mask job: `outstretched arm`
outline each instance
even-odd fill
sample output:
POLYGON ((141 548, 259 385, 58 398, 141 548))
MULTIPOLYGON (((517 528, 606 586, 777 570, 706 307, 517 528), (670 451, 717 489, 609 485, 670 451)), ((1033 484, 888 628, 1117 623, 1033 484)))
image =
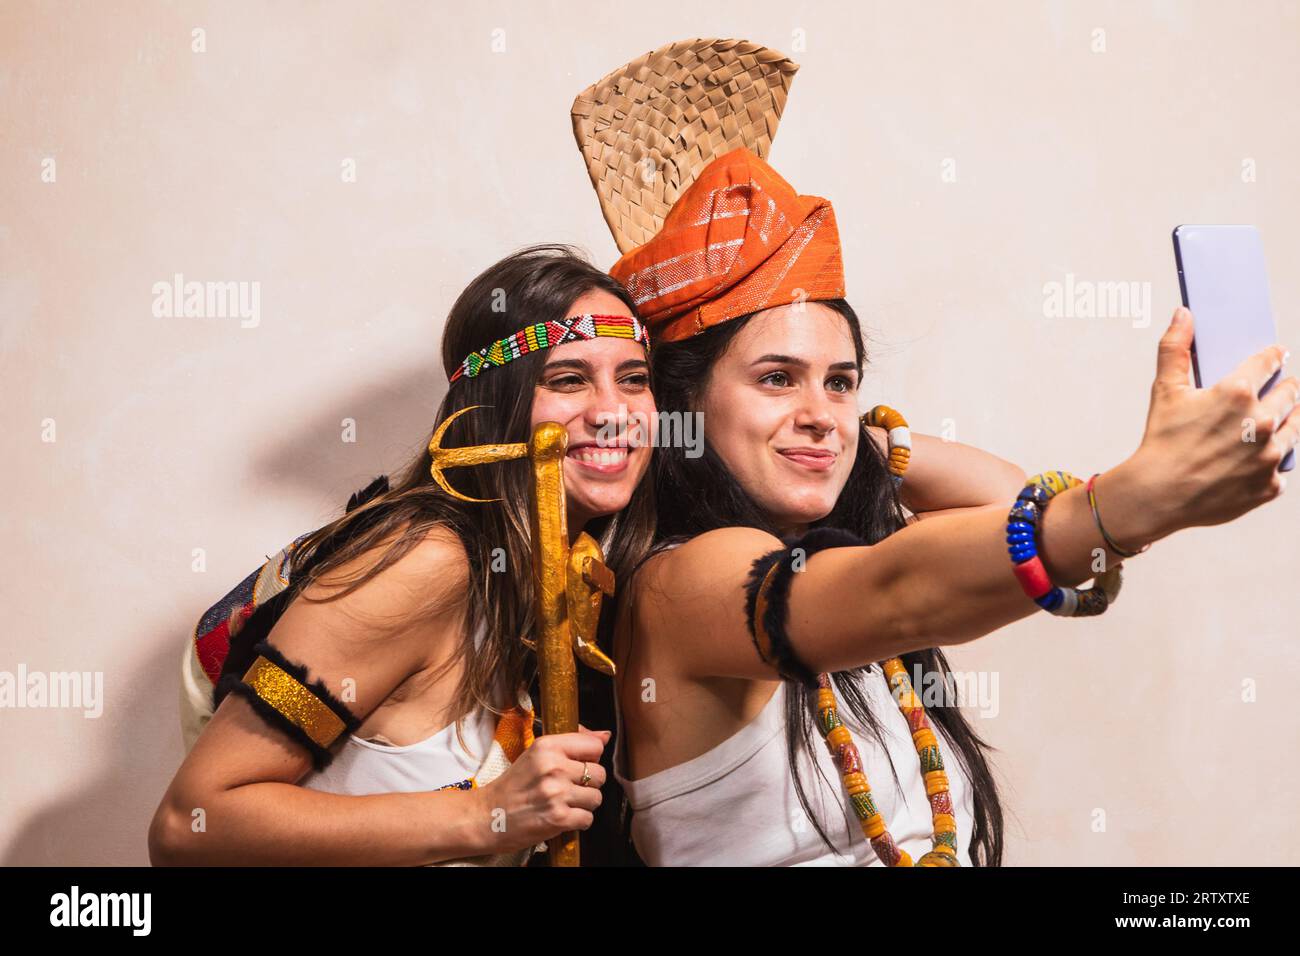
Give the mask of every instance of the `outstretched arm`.
MULTIPOLYGON (((790 584, 787 635, 798 657, 814 672, 843 670, 915 650, 970 641, 1040 610, 1013 576, 1005 541, 1006 508, 986 506, 912 524, 872 546, 834 548, 814 553, 790 584)), ((1189 384, 1192 326, 1181 309, 1161 342, 1144 437, 1133 456, 1096 478, 1095 492, 1109 533, 1131 551, 1183 528, 1223 523, 1278 497, 1284 484, 1277 465, 1300 438, 1300 381, 1290 376, 1261 399, 1257 391, 1281 366, 1283 348, 1275 345, 1252 356, 1219 384, 1202 390, 1189 384), (1263 431, 1262 441, 1242 442, 1241 420, 1254 420, 1263 431)), ((771 680, 778 675, 757 655, 746 624, 746 586, 753 561, 782 545, 778 539, 752 528, 728 528, 706 533, 646 564, 635 590, 650 599, 636 604, 636 625, 650 632, 648 644, 668 649, 669 662, 684 676, 771 680)), ((1083 486, 1058 493, 1041 518, 1039 553, 1050 581, 1060 587, 1077 585, 1096 575, 1099 553, 1109 567, 1122 558, 1099 533, 1083 486)))
MULTIPOLYGON (((1004 541, 1007 508, 985 507, 910 524, 875 545, 827 549, 811 556, 790 587, 787 634, 798 658, 813 672, 844 670, 918 650, 967 642, 1029 615, 1043 612, 1022 590, 1012 572, 1004 541)), ((648 563, 638 577, 637 626, 650 644, 668 648, 676 673, 694 678, 725 677, 770 681, 779 675, 757 654, 746 621, 746 586, 753 561, 782 546, 780 539, 752 528, 727 528, 706 533, 648 563)), ((1081 486, 1058 494, 1044 514, 1040 553, 1054 584, 1074 586, 1093 576, 1094 550, 1106 547, 1093 522, 1085 490, 1081 486)), ((1119 539, 1137 545, 1171 534, 1176 525, 1167 514, 1145 504, 1158 500, 1158 492, 1142 469, 1127 462, 1104 473, 1097 483, 1098 495, 1109 504, 1107 522, 1119 539)), ((1105 548, 1108 563, 1120 560, 1117 553, 1105 548)))

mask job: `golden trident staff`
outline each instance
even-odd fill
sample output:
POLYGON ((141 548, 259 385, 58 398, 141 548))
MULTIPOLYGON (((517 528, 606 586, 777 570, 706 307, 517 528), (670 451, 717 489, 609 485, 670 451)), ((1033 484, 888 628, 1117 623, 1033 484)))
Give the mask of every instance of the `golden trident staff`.
MULTIPOLYGON (((435 431, 429 445, 432 477, 445 492, 463 501, 483 504, 501 499, 475 499, 457 492, 444 477, 443 469, 525 458, 532 462, 533 492, 530 503, 533 577, 538 603, 534 639, 527 643, 537 652, 543 734, 569 733, 578 731, 578 701, 575 656, 588 666, 612 678, 616 667, 595 643, 602 596, 615 594, 615 576, 605 565, 599 544, 584 531, 569 545, 562 463, 567 451, 567 430, 555 422, 542 422, 534 428, 530 442, 445 448, 440 443, 449 426, 460 416, 480 406, 469 406, 450 415, 435 431)), ((579 841, 577 832, 565 832, 548 843, 551 866, 579 866, 579 841)))

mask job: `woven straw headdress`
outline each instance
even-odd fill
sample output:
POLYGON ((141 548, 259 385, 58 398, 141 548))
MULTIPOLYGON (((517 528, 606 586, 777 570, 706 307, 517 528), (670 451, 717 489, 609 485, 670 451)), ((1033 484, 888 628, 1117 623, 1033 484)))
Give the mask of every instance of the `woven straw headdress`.
POLYGON ((626 64, 579 94, 571 109, 573 128, 605 216, 621 254, 647 242, 658 232, 670 208, 711 160, 742 146, 765 160, 775 135, 797 65, 781 53, 750 41, 733 39, 691 39, 671 43, 626 64))
POLYGON ((625 65, 578 96, 572 110, 574 129, 604 213, 622 255, 609 272, 630 291, 638 313, 658 341, 678 341, 734 318, 789 303, 842 298, 845 291, 842 258, 833 208, 825 198, 801 195, 764 160, 776 131, 796 65, 780 53, 747 41, 698 39, 670 44, 625 65))

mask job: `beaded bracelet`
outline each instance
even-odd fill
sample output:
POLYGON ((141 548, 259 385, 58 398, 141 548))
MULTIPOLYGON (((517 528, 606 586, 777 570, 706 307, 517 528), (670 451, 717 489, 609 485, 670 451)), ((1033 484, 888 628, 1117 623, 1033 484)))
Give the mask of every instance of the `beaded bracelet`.
POLYGON ((904 474, 910 461, 911 441, 910 431, 906 421, 900 413, 886 405, 878 404, 860 418, 863 427, 872 426, 884 428, 888 433, 888 468, 896 488, 902 484, 904 474))
POLYGON ((1037 541, 1041 517, 1049 500, 1060 492, 1081 484, 1080 480, 1067 472, 1053 471, 1032 476, 1018 496, 1008 516, 1006 539, 1014 573, 1026 594, 1042 608, 1058 616, 1094 616, 1103 613, 1118 595, 1122 584, 1122 562, 1118 562, 1095 578, 1095 585, 1086 589, 1063 588, 1053 585, 1038 554, 1037 541))

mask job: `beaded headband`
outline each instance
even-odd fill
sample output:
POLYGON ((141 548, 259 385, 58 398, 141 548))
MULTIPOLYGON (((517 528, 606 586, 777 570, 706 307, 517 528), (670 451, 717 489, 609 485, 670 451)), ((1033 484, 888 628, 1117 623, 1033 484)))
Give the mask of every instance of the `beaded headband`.
POLYGON ((611 337, 629 339, 642 343, 648 349, 650 345, 648 332, 644 324, 634 317, 594 314, 581 314, 558 320, 530 325, 467 356, 450 378, 452 384, 463 376, 476 377, 485 369, 504 365, 529 353, 571 342, 592 340, 598 337, 611 337))

